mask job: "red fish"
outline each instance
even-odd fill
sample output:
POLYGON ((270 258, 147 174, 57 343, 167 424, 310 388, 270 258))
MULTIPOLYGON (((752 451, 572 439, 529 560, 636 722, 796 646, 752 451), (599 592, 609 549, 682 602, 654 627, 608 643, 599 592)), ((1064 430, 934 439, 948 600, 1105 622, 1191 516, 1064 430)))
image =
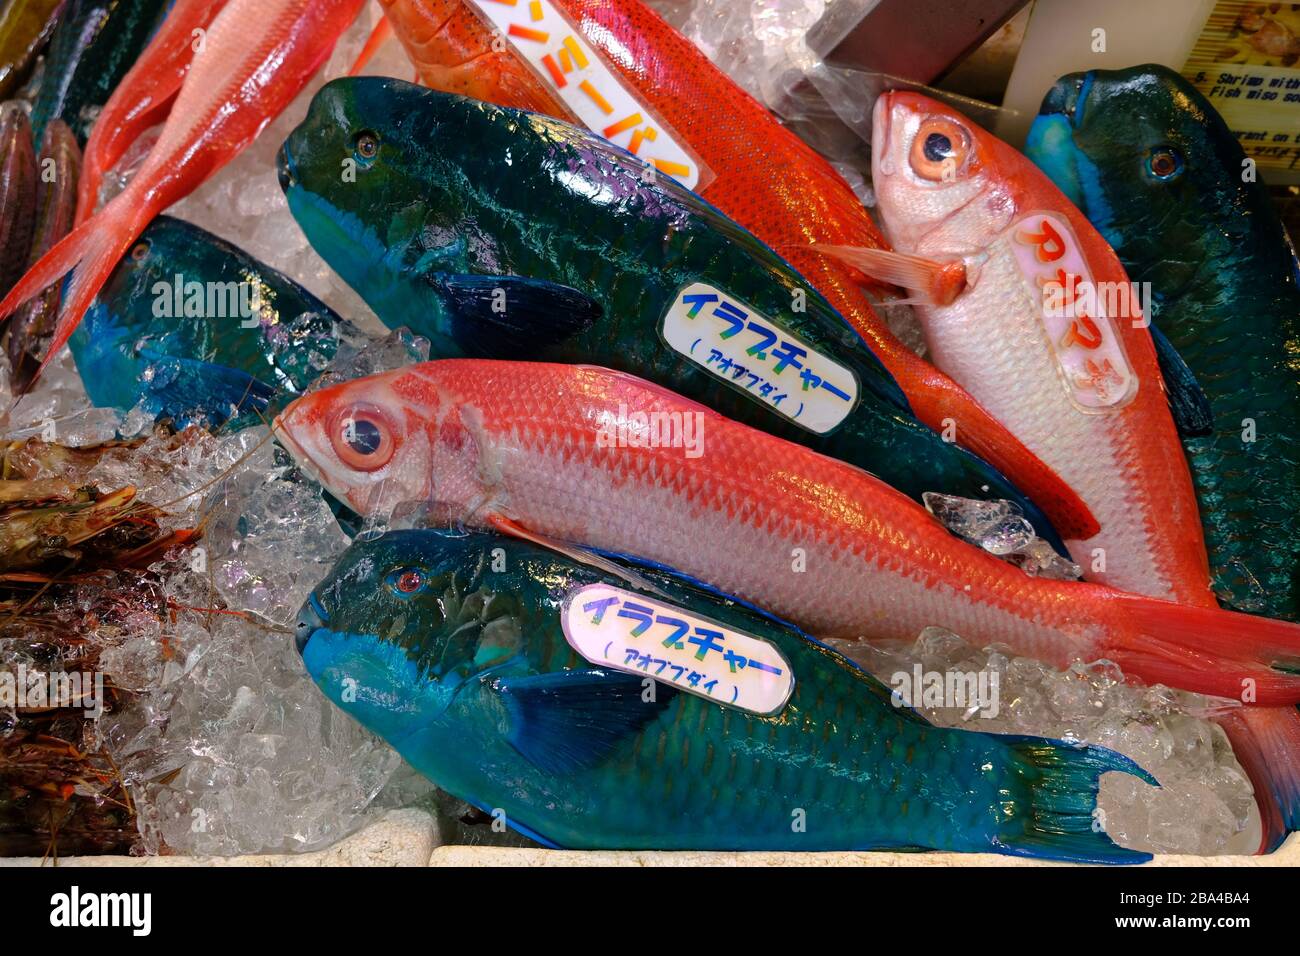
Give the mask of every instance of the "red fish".
POLYGON ((945 625, 980 646, 998 641, 1060 666, 1077 657, 1114 659, 1133 677, 1240 700, 1245 687, 1258 703, 1291 704, 1300 699, 1300 676, 1272 668, 1300 658, 1300 625, 1134 596, 1101 585, 1036 578, 954 537, 923 508, 868 473, 733 421, 634 376, 593 367, 477 360, 440 360, 329 387, 296 400, 275 422, 281 441, 332 493, 363 514, 410 502, 431 505, 434 519, 502 527, 526 536, 586 544, 601 551, 633 554, 682 570, 826 637, 912 639, 925 625, 945 625))
POLYGON ((117 262, 157 213, 191 192, 243 150, 298 93, 330 54, 339 36, 351 24, 366 0, 230 0, 208 30, 203 54, 196 56, 183 82, 163 132, 142 167, 124 191, 72 231, 31 268, 0 303, 0 319, 75 268, 49 350, 42 362, 42 370, 69 337, 117 262))
POLYGON ((142 132, 165 119, 188 71, 197 49, 206 47, 206 31, 228 0, 177 0, 155 35, 132 68, 121 81, 100 113, 93 127, 84 152, 82 177, 79 183, 76 223, 80 224, 94 212, 104 174, 114 167, 142 132))
POLYGON ((380 0, 425 85, 502 105, 545 113, 585 125, 677 177, 783 255, 834 305, 898 380, 918 418, 934 430, 949 435, 1003 472, 1042 507, 1063 537, 1088 538, 1098 525, 1076 493, 956 383, 906 348, 872 310, 856 270, 807 248, 811 242, 877 247, 884 242, 860 201, 838 173, 639 0, 548 0, 510 5, 483 0, 380 0), (483 15, 501 21, 490 28, 483 15))

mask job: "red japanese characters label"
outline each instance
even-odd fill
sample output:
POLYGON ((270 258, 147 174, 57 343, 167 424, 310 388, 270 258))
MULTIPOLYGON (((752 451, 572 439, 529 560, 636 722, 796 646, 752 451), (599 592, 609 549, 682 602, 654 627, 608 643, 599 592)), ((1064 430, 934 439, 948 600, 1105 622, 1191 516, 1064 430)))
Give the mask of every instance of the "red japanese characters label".
POLYGON ((1032 213, 1021 218, 1010 227, 1011 243, 1020 270, 1041 309, 1043 327, 1067 390, 1075 404, 1085 411, 1103 411, 1122 407, 1136 393, 1137 381, 1121 343, 1115 323, 1114 312, 1129 312, 1135 299, 1127 282, 1121 289, 1099 289, 1090 272, 1075 236, 1065 218, 1052 213, 1032 213))
POLYGON ((701 191, 714 177, 696 156, 684 138, 664 122, 585 39, 575 24, 550 0, 465 0, 468 6, 505 39, 559 100, 590 130, 623 147, 692 190, 701 191))

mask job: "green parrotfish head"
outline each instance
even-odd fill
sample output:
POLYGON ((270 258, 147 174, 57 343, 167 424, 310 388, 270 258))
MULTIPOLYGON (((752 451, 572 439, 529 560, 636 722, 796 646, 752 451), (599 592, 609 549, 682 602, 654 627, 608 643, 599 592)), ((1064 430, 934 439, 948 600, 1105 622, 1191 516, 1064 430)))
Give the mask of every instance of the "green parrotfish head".
POLYGON ((507 666, 520 653, 522 638, 518 601, 510 594, 493 588, 489 579, 495 536, 481 533, 425 529, 396 531, 353 543, 304 603, 297 622, 296 644, 308 672, 328 697, 369 728, 393 743, 439 720, 460 693, 478 683, 478 678, 507 666))
POLYGON ((1205 236, 1250 230, 1250 214, 1267 205, 1267 196, 1232 132, 1192 83, 1166 67, 1150 64, 1117 71, 1092 71, 1063 76, 1047 94, 1030 132, 1025 152, 1076 203, 1119 254, 1134 281, 1152 281, 1157 297, 1176 293, 1180 285, 1192 277, 1205 253, 1205 236))
POLYGON ((408 282, 428 272, 461 273, 492 255, 476 229, 473 187, 466 174, 466 163, 492 163, 493 158, 479 153, 484 112, 496 108, 392 79, 363 77, 338 79, 325 85, 316 95, 303 122, 288 136, 277 157, 278 173, 291 210, 315 249, 388 322, 402 311, 402 297, 410 298, 408 282))

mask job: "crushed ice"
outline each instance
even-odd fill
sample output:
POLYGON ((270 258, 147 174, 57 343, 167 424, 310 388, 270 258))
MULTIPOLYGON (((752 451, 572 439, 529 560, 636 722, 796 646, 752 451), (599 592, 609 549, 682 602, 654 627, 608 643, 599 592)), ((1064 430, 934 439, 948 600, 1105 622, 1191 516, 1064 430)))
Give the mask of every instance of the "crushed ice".
POLYGON ((945 628, 929 627, 911 644, 832 640, 827 643, 896 689, 915 672, 987 676, 986 687, 996 687, 995 706, 975 707, 949 700, 942 704, 912 699, 921 713, 937 725, 994 733, 1029 734, 1110 748, 1133 759, 1161 783, 1156 789, 1125 773, 1103 774, 1097 819, 1116 843, 1152 853, 1253 854, 1261 836, 1252 787, 1234 756, 1224 731, 1209 719, 1240 705, 1158 686, 1138 687, 1125 683, 1120 669, 1110 661, 1077 662, 1062 671, 998 644, 979 650, 945 628))

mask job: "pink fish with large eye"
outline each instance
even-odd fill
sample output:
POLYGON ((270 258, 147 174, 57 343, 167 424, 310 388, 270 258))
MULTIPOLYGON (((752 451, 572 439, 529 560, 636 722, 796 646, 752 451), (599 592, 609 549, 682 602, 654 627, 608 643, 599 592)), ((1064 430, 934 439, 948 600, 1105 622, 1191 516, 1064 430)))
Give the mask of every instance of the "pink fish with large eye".
POLYGON ((276 419, 277 434, 298 461, 339 498, 361 513, 381 512, 407 501, 430 506, 433 520, 500 528, 532 539, 578 543, 609 553, 628 553, 670 566, 763 607, 821 636, 912 638, 928 624, 947 626, 979 646, 999 641, 1062 666, 1071 659, 1109 657, 1134 676, 1203 692, 1236 696, 1249 678, 1260 702, 1293 703, 1300 699, 1300 676, 1272 668, 1272 664, 1300 659, 1300 625, 1132 596, 1101 585, 1036 578, 955 537, 916 503, 864 471, 738 423, 633 376, 595 367, 479 360, 439 360, 336 385, 299 398, 276 419))
POLYGON ((1105 241, 1042 172, 1018 152, 945 105, 919 94, 893 91, 876 101, 873 137, 873 182, 882 222, 895 251, 835 248, 829 251, 913 291, 932 358, 1077 491, 1102 525, 1099 535, 1066 543, 1088 578, 1128 591, 1203 606, 1214 606, 1202 531, 1190 475, 1169 408, 1153 343, 1123 267, 1105 241))

